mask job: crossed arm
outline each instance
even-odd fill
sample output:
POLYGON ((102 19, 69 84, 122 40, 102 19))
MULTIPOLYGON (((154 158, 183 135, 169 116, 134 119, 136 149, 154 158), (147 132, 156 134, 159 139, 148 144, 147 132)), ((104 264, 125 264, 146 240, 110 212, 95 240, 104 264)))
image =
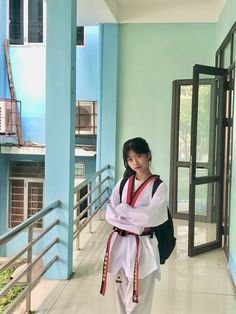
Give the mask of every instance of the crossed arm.
POLYGON ((106 220, 111 224, 121 229, 138 234, 142 233, 145 227, 157 226, 161 224, 167 220, 167 204, 166 197, 167 191, 166 187, 163 183, 159 186, 152 199, 148 206, 132 207, 125 203, 120 203, 120 196, 119 192, 120 180, 114 188, 110 199, 107 206, 106 216, 106 220))

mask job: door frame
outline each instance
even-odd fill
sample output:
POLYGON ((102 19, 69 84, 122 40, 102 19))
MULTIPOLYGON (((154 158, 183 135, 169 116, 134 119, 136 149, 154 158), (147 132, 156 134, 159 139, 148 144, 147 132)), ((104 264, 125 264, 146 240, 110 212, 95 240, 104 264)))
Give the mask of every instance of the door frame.
MULTIPOLYGON (((187 220, 189 219, 189 213, 178 212, 178 202, 177 204, 178 196, 178 168, 186 168, 190 170, 190 155, 189 157, 189 161, 178 161, 179 137, 179 133, 180 111, 180 90, 181 86, 189 85, 193 86, 193 79, 184 79, 182 80, 177 80, 173 81, 172 88, 172 108, 171 123, 172 127, 171 134, 171 145, 170 149, 171 153, 170 164, 170 175, 169 198, 170 202, 169 203, 170 210, 172 214, 173 218, 187 220)), ((211 85, 211 81, 207 79, 203 79, 202 84, 211 85)), ((199 167, 204 167, 206 163, 198 163, 199 167)), ((190 114, 190 122, 192 117, 192 114, 190 114)), ((190 134, 191 132, 191 124, 190 126, 190 134)), ((211 101, 214 100, 212 96, 211 101)), ((198 218, 201 219, 200 215, 198 218)))
POLYGON ((191 127, 190 170, 190 176, 189 207, 189 227, 188 250, 188 255, 192 256, 200 254, 204 252, 218 248, 222 246, 222 233, 223 211, 223 185, 224 163, 225 139, 225 128, 224 124, 225 114, 226 92, 227 80, 227 69, 218 68, 196 64, 193 68, 193 81, 192 106, 191 127), (221 128, 219 140, 221 144, 220 149, 216 154, 221 157, 219 166, 220 174, 198 177, 195 176, 197 167, 196 160, 197 132, 198 104, 199 78, 199 74, 203 74, 215 76, 222 76, 222 85, 223 87, 222 92, 219 96, 221 105, 220 111, 221 115, 220 128, 221 128), (216 231, 216 240, 196 246, 194 246, 195 218, 195 186, 202 184, 214 183, 215 182, 219 182, 220 193, 216 195, 219 199, 219 208, 218 223, 216 231))

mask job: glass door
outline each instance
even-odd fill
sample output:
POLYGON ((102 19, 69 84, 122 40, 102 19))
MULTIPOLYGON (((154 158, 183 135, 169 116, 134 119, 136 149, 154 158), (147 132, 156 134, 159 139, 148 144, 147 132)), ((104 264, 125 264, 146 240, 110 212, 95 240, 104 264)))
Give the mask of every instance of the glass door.
POLYGON ((170 179, 170 189, 169 187, 170 195, 169 202, 170 209, 174 218, 183 219, 188 219, 189 195, 189 178, 190 154, 191 123, 191 114, 192 92, 192 80, 177 80, 173 82, 173 93, 172 116, 171 147, 171 156, 170 179))
POLYGON ((229 232, 230 210, 231 188, 232 166, 232 144, 233 130, 234 100, 234 92, 235 70, 235 64, 231 64, 233 65, 228 68, 228 83, 229 81, 228 88, 226 94, 226 109, 225 132, 225 141, 224 164, 224 192, 223 209, 224 243, 224 248, 227 256, 228 256, 229 240, 229 232))
POLYGON ((190 257, 218 247, 222 246, 222 226, 223 204, 223 185, 224 163, 224 151, 225 109, 227 78, 227 70, 223 69, 199 65, 195 65, 193 72, 193 89, 192 106, 191 129, 190 161, 189 182, 189 234, 188 253, 190 257))

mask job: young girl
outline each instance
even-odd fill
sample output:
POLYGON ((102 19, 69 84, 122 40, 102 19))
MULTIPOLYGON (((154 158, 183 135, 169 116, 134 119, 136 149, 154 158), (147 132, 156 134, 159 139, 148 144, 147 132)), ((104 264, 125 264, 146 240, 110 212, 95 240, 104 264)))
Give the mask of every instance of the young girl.
POLYGON ((123 157, 125 169, 124 179, 119 180, 113 190, 107 206, 106 219, 113 226, 113 231, 108 240, 106 253, 104 261, 101 293, 105 295, 107 271, 116 277, 116 290, 119 314, 147 314, 151 313, 152 302, 155 283, 155 278, 160 279, 160 262, 157 239, 150 228, 164 223, 168 219, 166 198, 167 194, 167 188, 162 182, 152 197, 152 189, 156 176, 153 176, 150 170, 151 152, 147 143, 144 139, 138 137, 129 140, 123 144, 123 157), (120 185, 126 179, 123 189, 121 194, 120 185))

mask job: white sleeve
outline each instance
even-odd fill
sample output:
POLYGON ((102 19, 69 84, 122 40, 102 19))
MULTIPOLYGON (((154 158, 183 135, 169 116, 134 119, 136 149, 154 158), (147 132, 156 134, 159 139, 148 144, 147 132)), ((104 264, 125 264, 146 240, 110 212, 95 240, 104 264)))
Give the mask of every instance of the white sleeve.
POLYGON ((122 180, 120 180, 113 189, 112 194, 108 202, 107 206, 105 219, 112 225, 119 228, 120 229, 128 231, 133 233, 140 234, 143 232, 144 228, 143 226, 139 226, 127 220, 124 216, 117 213, 115 209, 120 203, 120 195, 119 190, 120 184, 122 180))
POLYGON ((167 206, 167 189, 165 184, 161 183, 157 190, 154 194, 149 206, 132 207, 124 203, 120 203, 115 209, 116 214, 126 219, 129 223, 134 224, 138 226, 148 227, 152 227, 157 226, 163 223, 168 219, 167 206))

